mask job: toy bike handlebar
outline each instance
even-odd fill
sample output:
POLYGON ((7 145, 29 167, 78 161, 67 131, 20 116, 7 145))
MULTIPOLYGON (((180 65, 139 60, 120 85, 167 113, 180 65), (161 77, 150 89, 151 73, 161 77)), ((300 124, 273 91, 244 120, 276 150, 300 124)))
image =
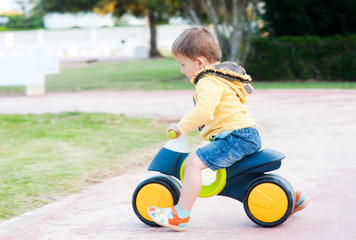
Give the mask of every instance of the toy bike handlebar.
POLYGON ((169 140, 170 139, 175 139, 177 136, 178 135, 176 131, 172 130, 171 129, 168 133, 169 140))

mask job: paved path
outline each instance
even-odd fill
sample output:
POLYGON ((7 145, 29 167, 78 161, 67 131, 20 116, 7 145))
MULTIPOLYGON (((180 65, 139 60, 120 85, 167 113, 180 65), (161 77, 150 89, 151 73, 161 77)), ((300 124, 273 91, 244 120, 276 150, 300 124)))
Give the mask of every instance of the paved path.
POLYGON ((141 92, 109 91, 88 91, 84 92, 49 93, 41 97, 34 97, 30 98, 25 96, 0 96, 0 113, 16 113, 23 114, 32 113, 36 114, 47 113, 57 113, 67 111, 96 112, 104 112, 116 114, 124 114, 128 116, 133 116, 159 118, 167 119, 176 118, 184 114, 191 107, 192 101, 192 91, 163 91, 141 92))
MULTIPOLYGON (((251 96, 249 104, 252 115, 257 119, 264 146, 276 149, 287 155, 282 166, 276 173, 285 176, 296 189, 303 189, 312 200, 308 208, 292 216, 283 224, 274 228, 262 228, 257 226, 248 219, 243 210, 242 204, 232 199, 217 197, 198 200, 193 210, 190 224, 187 232, 181 233, 173 232, 168 229, 148 227, 139 221, 133 212, 131 205, 132 193, 139 182, 152 175, 144 169, 106 180, 90 187, 82 192, 0 224, 0 240, 63 240, 154 239, 290 239, 356 239, 356 192, 354 191, 356 179, 356 91, 348 90, 258 90, 251 96)), ((12 97, 0 96, 0 113, 35 113, 69 111, 106 112, 131 116, 141 116, 170 119, 177 119, 191 107, 191 91, 177 91, 159 92, 95 92, 73 93, 52 93, 40 98, 12 97)))

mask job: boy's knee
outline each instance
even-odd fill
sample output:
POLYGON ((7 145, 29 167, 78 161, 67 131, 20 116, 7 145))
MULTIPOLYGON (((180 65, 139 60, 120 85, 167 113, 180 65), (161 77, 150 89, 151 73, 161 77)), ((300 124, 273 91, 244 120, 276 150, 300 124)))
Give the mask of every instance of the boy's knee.
POLYGON ((185 164, 185 167, 191 169, 202 169, 206 168, 206 166, 197 155, 195 152, 193 153, 191 153, 188 157, 185 164))

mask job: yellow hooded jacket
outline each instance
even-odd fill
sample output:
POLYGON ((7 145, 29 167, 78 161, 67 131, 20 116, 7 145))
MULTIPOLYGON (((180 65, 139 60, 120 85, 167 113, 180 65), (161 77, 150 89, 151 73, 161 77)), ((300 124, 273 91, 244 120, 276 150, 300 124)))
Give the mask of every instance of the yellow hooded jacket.
POLYGON ((245 105, 248 95, 252 93, 252 87, 249 83, 252 77, 248 76, 243 68, 231 62, 225 62, 212 66, 208 66, 196 73, 196 77, 191 79, 191 83, 196 84, 194 95, 194 100, 195 106, 188 114, 183 117, 177 125, 178 130, 184 135, 198 127, 202 136, 205 140, 210 141, 215 136, 224 131, 232 131, 232 130, 256 126, 255 121, 250 116, 245 105))

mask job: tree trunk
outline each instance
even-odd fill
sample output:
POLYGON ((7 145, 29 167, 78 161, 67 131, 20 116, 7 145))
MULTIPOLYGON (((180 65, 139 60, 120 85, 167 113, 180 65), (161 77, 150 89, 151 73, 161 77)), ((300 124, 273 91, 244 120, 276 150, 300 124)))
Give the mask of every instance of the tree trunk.
POLYGON ((150 36, 150 44, 149 57, 151 58, 155 58, 162 57, 162 56, 158 50, 157 47, 157 34, 156 23, 156 19, 154 15, 150 13, 148 18, 149 22, 150 36))
POLYGON ((203 22, 198 16, 198 14, 194 8, 192 4, 192 1, 185 1, 181 4, 183 4, 183 9, 184 7, 185 14, 188 20, 189 25, 201 25, 202 21, 203 22))
MULTIPOLYGON (((252 13, 251 19, 248 19, 247 15, 245 18, 248 23, 248 30, 246 36, 245 50, 242 57, 241 65, 245 65, 250 51, 251 45, 251 34, 252 36, 251 23, 252 19, 256 19, 257 20, 258 11, 257 6, 257 0, 253 0, 252 3, 252 10, 251 15, 252 13)), ((247 12, 244 13, 247 14, 247 12)))
POLYGON ((255 4, 257 4, 257 0, 231 0, 231 6, 228 6, 224 0, 217 1, 207 0, 200 0, 211 23, 213 23, 215 32, 221 47, 223 54, 223 60, 227 60, 234 61, 240 64, 244 63, 250 47, 249 42, 251 37, 250 30, 250 22, 247 18, 246 8, 251 1, 255 4), (245 30, 245 25, 248 24, 248 30, 246 34, 245 30), (241 52, 243 48, 245 51, 241 52))
POLYGON ((238 38, 242 36, 242 34, 239 28, 239 26, 238 5, 237 0, 233 0, 232 3, 232 10, 231 8, 232 14, 232 31, 230 39, 230 55, 229 57, 230 61, 234 61, 238 63, 239 57, 238 59, 238 55, 240 47, 239 43, 238 38))

